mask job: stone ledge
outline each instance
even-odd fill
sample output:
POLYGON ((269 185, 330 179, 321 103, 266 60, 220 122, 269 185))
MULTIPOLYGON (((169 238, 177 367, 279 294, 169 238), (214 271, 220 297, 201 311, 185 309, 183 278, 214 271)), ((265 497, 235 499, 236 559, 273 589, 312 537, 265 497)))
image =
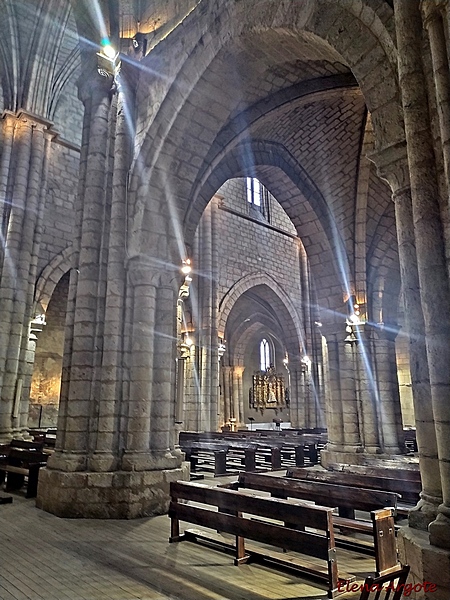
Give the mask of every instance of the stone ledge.
POLYGON ((169 494, 170 482, 178 480, 189 481, 189 463, 183 462, 180 468, 156 471, 120 471, 104 473, 88 472, 65 472, 46 468, 40 470, 36 506, 59 517, 72 518, 127 519, 163 514, 167 512, 170 499, 169 494))

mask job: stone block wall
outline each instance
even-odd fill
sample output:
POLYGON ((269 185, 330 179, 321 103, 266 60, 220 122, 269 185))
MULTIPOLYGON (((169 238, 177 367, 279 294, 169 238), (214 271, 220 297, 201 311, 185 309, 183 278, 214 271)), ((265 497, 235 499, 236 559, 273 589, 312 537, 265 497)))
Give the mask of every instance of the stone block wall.
POLYGON ((217 193, 223 197, 220 207, 234 211, 233 213, 218 208, 217 217, 218 261, 219 265, 218 284, 218 299, 219 303, 231 287, 245 275, 253 273, 265 273, 276 281, 291 297, 294 302, 300 302, 300 275, 298 253, 298 242, 293 239, 295 229, 285 212, 273 196, 270 196, 271 219, 270 223, 262 216, 259 210, 247 201, 245 177, 227 181, 217 193), (279 232, 270 227, 271 224, 284 230, 289 236, 279 232), (251 221, 234 212, 250 217, 251 221))
POLYGON ((78 187, 79 151, 59 143, 52 143, 48 176, 47 192, 43 224, 43 232, 38 263, 38 276, 49 263, 66 248, 72 244, 75 232, 75 204, 78 187))

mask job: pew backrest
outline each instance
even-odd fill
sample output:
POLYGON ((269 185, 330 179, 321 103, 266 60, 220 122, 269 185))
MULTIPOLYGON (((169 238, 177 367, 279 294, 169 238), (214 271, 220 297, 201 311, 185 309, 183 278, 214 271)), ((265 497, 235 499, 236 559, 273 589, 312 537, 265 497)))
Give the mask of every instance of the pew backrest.
POLYGON ((236 487, 265 491, 281 498, 293 497, 316 502, 317 504, 326 506, 350 508, 369 512, 377 509, 389 507, 396 508, 398 493, 361 488, 356 495, 353 488, 343 485, 280 477, 274 477, 262 474, 241 472, 236 487))
POLYGON ((414 504, 418 501, 421 488, 420 482, 399 479, 380 475, 379 476, 358 474, 341 471, 314 471, 310 469, 300 468, 287 469, 287 477, 298 479, 337 484, 351 487, 364 488, 375 490, 383 490, 397 493, 401 496, 402 502, 414 504))

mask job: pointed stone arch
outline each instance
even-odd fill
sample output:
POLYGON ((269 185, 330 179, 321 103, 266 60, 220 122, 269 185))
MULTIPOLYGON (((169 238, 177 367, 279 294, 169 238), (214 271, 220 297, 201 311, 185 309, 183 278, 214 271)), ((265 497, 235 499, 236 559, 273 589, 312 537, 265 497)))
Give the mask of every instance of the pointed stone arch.
MULTIPOLYGON (((219 3, 204 3, 185 19, 182 30, 176 30, 151 53, 144 62, 149 73, 159 72, 164 64, 164 75, 153 89, 146 89, 145 76, 139 97, 148 99, 143 103, 138 125, 137 151, 131 185, 130 206, 134 206, 134 220, 130 232, 138 242, 141 234, 146 238, 148 232, 141 232, 150 189, 153 203, 161 193, 163 197, 173 196, 176 211, 177 196, 190 200, 190 186, 198 169, 198 163, 207 159, 208 150, 214 137, 229 118, 232 106, 212 106, 209 116, 203 120, 204 136, 197 143, 195 160, 190 165, 182 159, 183 152, 189 151, 182 142, 184 134, 194 127, 192 115, 201 108, 198 101, 211 105, 206 84, 213 62, 220 59, 221 54, 243 46, 248 36, 257 33, 261 41, 269 33, 299 39, 320 56, 337 61, 341 60, 354 74, 372 114, 376 145, 380 148, 394 144, 404 139, 404 135, 396 71, 396 52, 392 34, 392 11, 387 3, 376 8, 363 1, 350 2, 346 0, 282 4, 275 2, 265 2, 263 11, 259 3, 233 3, 225 0, 219 3), (164 175, 169 166, 180 166, 180 172, 173 176, 164 175)), ((223 88, 222 96, 227 97, 227 91, 223 88)))
POLYGON ((53 258, 51 262, 43 269, 37 281, 35 288, 35 304, 41 310, 46 311, 51 298, 57 284, 65 273, 75 266, 75 250, 73 246, 69 246, 61 253, 53 258))
POLYGON ((283 319, 285 323, 289 319, 294 328, 290 336, 298 342, 296 343, 291 339, 291 347, 297 346, 298 352, 300 352, 301 341, 304 336, 301 321, 298 313, 293 303, 290 298, 280 285, 269 275, 265 273, 257 272, 244 276, 233 285, 219 302, 218 327, 219 334, 223 337, 226 327, 228 317, 232 309, 241 296, 246 292, 258 286, 264 286, 269 289, 274 298, 277 300, 277 307, 280 313, 285 312, 283 319))

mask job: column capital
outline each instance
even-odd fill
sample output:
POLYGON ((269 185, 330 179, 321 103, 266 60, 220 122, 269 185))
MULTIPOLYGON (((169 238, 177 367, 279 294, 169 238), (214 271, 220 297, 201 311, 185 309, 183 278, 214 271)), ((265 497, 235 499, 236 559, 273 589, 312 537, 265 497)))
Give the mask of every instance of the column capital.
POLYGON ((79 99, 86 105, 90 98, 96 94, 98 94, 103 97, 110 95, 115 89, 115 85, 111 78, 101 76, 98 72, 96 62, 90 61, 89 63, 85 63, 82 73, 77 82, 78 92, 79 99))
POLYGON ((128 259, 126 267, 131 284, 136 287, 137 286, 148 285, 156 287, 159 286, 160 280, 160 271, 157 267, 154 260, 150 257, 142 255, 136 255, 128 259))
POLYGON ((446 4, 447 0, 421 0, 420 4, 420 8, 422 13, 424 25, 427 29, 430 27, 431 23, 442 16, 442 11, 446 8, 446 4))
POLYGON ((406 141, 403 141, 370 154, 369 159, 376 165, 378 175, 390 185, 394 196, 406 189, 410 189, 410 181, 406 141))

